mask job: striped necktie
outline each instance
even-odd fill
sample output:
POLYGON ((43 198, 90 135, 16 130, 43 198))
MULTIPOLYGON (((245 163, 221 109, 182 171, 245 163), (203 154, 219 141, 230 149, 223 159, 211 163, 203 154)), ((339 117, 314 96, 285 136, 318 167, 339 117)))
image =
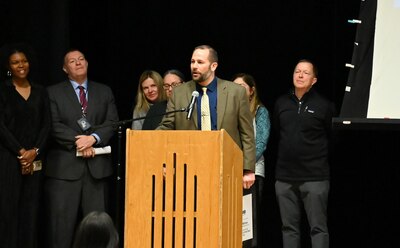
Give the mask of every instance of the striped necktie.
POLYGON ((79 90, 79 97, 80 103, 82 107, 82 112, 84 116, 86 114, 87 102, 85 90, 86 89, 82 86, 78 86, 79 90))

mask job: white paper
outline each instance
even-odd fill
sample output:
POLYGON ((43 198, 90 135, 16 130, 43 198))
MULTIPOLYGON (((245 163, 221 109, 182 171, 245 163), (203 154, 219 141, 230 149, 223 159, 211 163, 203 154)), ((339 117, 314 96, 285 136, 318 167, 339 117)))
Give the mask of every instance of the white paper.
MULTIPOLYGON (((111 152, 111 146, 104 146, 106 147, 102 147, 94 148, 95 152, 95 155, 108 154, 112 153, 111 152)), ((78 151, 76 153, 77 158, 78 157, 82 156, 82 152, 78 151)))
POLYGON ((245 241, 253 238, 253 222, 252 207, 252 194, 248 194, 243 196, 242 216, 242 241, 245 241))

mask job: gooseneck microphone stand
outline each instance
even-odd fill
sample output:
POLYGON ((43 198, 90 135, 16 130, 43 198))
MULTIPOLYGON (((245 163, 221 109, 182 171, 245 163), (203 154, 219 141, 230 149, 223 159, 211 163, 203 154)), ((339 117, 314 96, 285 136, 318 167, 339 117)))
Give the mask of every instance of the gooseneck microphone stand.
MULTIPOLYGON (((121 218, 120 210, 121 199, 122 179, 122 175, 123 169, 121 164, 122 160, 122 146, 123 148, 122 139, 122 133, 123 127, 127 124, 140 120, 153 118, 158 116, 162 116, 178 112, 186 112, 190 110, 189 108, 181 108, 181 109, 170 111, 165 112, 161 114, 130 119, 105 124, 96 126, 92 126, 91 130, 95 130, 100 128, 112 126, 113 127, 117 127, 117 143, 118 141, 117 148, 117 157, 116 180, 116 194, 115 225, 119 235, 123 235, 122 234, 121 230, 123 230, 121 218)), ((122 240, 124 239, 119 239, 122 240)))

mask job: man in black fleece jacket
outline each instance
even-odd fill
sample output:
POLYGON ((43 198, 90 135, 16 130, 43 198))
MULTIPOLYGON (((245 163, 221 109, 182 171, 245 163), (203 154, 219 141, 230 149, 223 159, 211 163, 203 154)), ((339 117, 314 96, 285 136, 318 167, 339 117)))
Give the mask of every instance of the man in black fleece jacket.
POLYGON ((295 67, 293 75, 293 83, 294 87, 289 93, 282 96, 276 101, 273 116, 273 127, 278 133, 279 142, 276 169, 276 181, 275 185, 276 195, 279 206, 282 224, 283 248, 299 248, 301 243, 300 232, 302 207, 304 207, 310 227, 311 242, 313 248, 329 248, 329 236, 327 224, 327 211, 329 187, 329 137, 331 122, 335 109, 333 104, 315 91, 312 87, 317 81, 318 68, 309 60, 300 60, 295 67))

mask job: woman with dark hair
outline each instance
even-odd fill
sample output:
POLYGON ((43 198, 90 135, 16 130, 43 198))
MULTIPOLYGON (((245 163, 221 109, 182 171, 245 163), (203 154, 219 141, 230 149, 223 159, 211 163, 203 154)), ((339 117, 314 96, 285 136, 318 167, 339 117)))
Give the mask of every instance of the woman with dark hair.
POLYGON ((119 238, 118 233, 110 216, 105 212, 93 211, 84 217, 79 226, 76 233, 73 248, 117 248, 119 243, 119 238))
POLYGON ((0 84, 0 209, 0 247, 38 247, 38 220, 42 181, 43 177, 41 155, 45 147, 50 128, 50 114, 48 98, 45 88, 32 82, 28 76, 30 72, 30 66, 29 47, 19 44, 4 47, 2 51, 4 57, 3 64, 6 71, 7 79, 0 84))

